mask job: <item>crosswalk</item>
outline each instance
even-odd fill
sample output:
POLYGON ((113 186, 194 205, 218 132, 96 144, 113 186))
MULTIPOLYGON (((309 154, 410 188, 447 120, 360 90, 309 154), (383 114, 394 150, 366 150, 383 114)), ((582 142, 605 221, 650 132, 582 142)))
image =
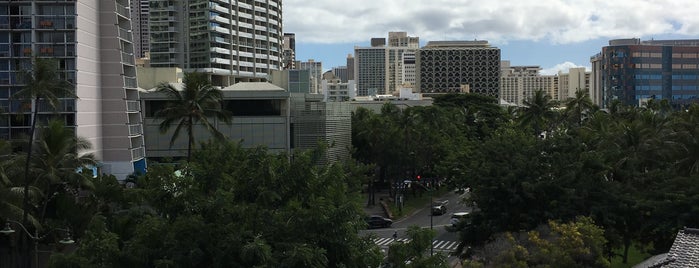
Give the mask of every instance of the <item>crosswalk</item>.
MULTIPOLYGON (((454 250, 459 246, 459 241, 453 241, 433 240, 433 249, 437 250, 450 251, 454 250)), ((387 248, 391 243, 398 242, 408 243, 411 239, 403 238, 396 238, 398 239, 390 238, 374 238, 375 245, 376 244, 382 248, 387 248)))

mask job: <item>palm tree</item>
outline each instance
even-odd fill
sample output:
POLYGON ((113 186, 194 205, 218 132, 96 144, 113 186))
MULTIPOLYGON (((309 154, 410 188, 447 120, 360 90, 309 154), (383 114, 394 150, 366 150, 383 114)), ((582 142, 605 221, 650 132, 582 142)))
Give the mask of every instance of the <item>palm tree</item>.
POLYGON ((156 112, 155 117, 164 119, 159 126, 160 132, 165 134, 177 121, 177 125, 170 141, 171 147, 179 136, 181 130, 184 128, 188 136, 187 159, 189 163, 191 156, 191 151, 194 144, 194 124, 201 123, 215 138, 224 139, 224 135, 208 120, 211 116, 228 123, 232 122, 230 113, 221 107, 221 102, 223 98, 222 91, 212 85, 204 73, 186 73, 184 77, 181 91, 168 83, 161 83, 156 87, 157 92, 164 92, 169 98, 168 102, 162 110, 156 112))
POLYGON ((537 136, 541 134, 547 124, 549 124, 558 114, 552 109, 556 106, 556 102, 552 100, 551 96, 542 90, 538 90, 532 97, 524 101, 525 107, 522 108, 519 119, 522 126, 531 126, 537 136))
POLYGON ((36 150, 35 152, 36 156, 33 160, 33 173, 37 179, 34 185, 43 195, 43 199, 39 205, 41 214, 38 215, 39 220, 43 221, 46 216, 46 208, 56 194, 60 192, 67 191, 71 194, 76 195, 80 189, 92 189, 94 184, 84 175, 75 171, 79 169, 95 165, 94 155, 81 153, 91 148, 91 144, 86 140, 80 137, 76 136, 74 131, 70 128, 66 128, 64 121, 54 119, 49 121, 47 126, 40 129, 37 139, 36 150))
POLYGON ((40 103, 44 102, 54 109, 59 105, 59 98, 76 98, 74 91, 73 85, 61 77, 57 62, 55 60, 43 58, 35 58, 31 69, 21 73, 20 77, 24 85, 23 88, 12 96, 13 98, 31 102, 31 124, 28 141, 27 156, 24 167, 24 209, 22 222, 26 225, 28 223, 29 197, 29 170, 32 157, 38 111, 40 103))
POLYGON ((583 114, 592 109, 594 105, 591 100, 588 92, 580 89, 575 91, 575 97, 569 98, 566 102, 566 112, 572 112, 578 125, 578 127, 582 126, 583 114))

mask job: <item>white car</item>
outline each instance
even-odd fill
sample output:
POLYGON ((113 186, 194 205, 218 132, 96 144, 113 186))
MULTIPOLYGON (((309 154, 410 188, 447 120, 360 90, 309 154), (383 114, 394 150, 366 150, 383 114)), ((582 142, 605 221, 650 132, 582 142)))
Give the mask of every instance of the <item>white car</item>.
POLYGON ((450 222, 452 226, 453 227, 457 226, 461 220, 467 217, 470 213, 468 212, 453 212, 451 216, 450 222))

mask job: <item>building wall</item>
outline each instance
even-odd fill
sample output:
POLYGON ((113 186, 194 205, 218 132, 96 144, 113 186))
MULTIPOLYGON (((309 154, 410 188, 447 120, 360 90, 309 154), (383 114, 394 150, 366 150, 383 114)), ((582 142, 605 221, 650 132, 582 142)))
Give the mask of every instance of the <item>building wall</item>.
MULTIPOLYGON (((63 98, 56 111, 51 111, 46 104, 39 103, 40 119, 58 115, 65 120, 67 127, 75 128, 76 135, 86 139, 93 148, 82 153, 93 153, 102 166, 102 172, 113 174, 121 179, 134 172, 136 165, 145 167, 143 160, 143 143, 140 108, 137 104, 138 94, 134 60, 133 38, 129 10, 130 3, 126 0, 99 1, 93 0, 72 1, 0 1, 0 14, 8 14, 0 19, 0 25, 4 23, 6 27, 0 27, 0 47, 4 44, 9 50, 5 52, 0 48, 0 64, 7 64, 7 69, 0 73, 0 104, 8 103, 9 93, 22 87, 16 79, 16 73, 23 68, 30 68, 32 56, 56 59, 63 77, 74 85, 77 99, 63 98), (21 64, 8 64, 12 62, 21 64)), ((18 139, 27 133, 29 126, 20 121, 0 118, 0 137, 7 139, 18 139)), ((17 114, 30 112, 7 104, 7 112, 17 114)))
POLYGON ((590 83, 591 72, 587 72, 585 67, 580 67, 576 68, 570 68, 568 73, 559 72, 558 74, 559 78, 558 87, 559 90, 557 100, 564 101, 575 96, 577 90, 582 90, 588 92, 592 100, 591 81, 590 83))
POLYGON ((641 105, 650 99, 667 100, 676 108, 699 102, 699 40, 656 40, 642 41, 638 39, 623 39, 619 40, 610 40, 610 45, 603 47, 600 54, 592 58, 593 62, 599 63, 596 69, 600 75, 595 77, 595 82, 603 92, 603 106, 608 106, 610 102, 617 100, 626 105, 641 105))
POLYGON ((540 75, 539 72, 542 69, 538 66, 510 66, 509 61, 503 61, 501 65, 500 98, 509 103, 518 105, 522 105, 535 94, 536 91, 541 90, 545 91, 551 98, 556 98, 557 92, 557 85, 558 77, 551 75, 540 75))
POLYGON ((374 94, 386 94, 387 90, 385 84, 387 80, 386 61, 386 50, 382 47, 355 47, 355 77, 357 85, 357 90, 358 96, 366 96, 374 94))
POLYGON ((438 93, 461 92, 463 87, 467 87, 473 92, 499 98, 500 66, 500 52, 499 48, 489 46, 487 41, 440 41, 438 42, 430 42, 418 51, 417 58, 418 74, 416 88, 423 93, 438 93))
POLYGON ((300 70, 308 70, 310 74, 310 87, 311 93, 316 94, 320 93, 321 88, 321 84, 323 71, 322 62, 317 62, 312 59, 307 60, 309 61, 299 63, 298 68, 300 70))
POLYGON ((151 24, 151 65, 158 67, 179 67, 187 71, 196 71, 209 74, 213 84, 219 86, 228 86, 240 81, 264 81, 272 70, 282 69, 283 34, 282 29, 282 4, 280 0, 232 1, 228 4, 218 1, 196 0, 186 2, 180 1, 155 0, 151 2, 150 10, 151 24))

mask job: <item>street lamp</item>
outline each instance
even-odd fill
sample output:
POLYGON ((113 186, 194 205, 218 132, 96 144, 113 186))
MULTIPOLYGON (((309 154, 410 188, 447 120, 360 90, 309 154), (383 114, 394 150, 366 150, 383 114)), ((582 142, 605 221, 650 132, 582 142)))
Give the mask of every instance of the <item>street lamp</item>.
POLYGON ((38 261, 39 257, 39 253, 38 248, 39 241, 46 237, 52 231, 57 230, 65 232, 65 236, 58 242, 64 244, 72 244, 76 242, 71 238, 70 229, 54 228, 42 236, 39 236, 38 230, 39 229, 35 228, 34 235, 21 223, 17 221, 7 220, 4 228, 0 232, 1 234, 9 235, 16 232, 11 226, 11 223, 18 224, 21 228, 30 239, 34 241, 34 267, 38 267, 39 263, 38 261))

